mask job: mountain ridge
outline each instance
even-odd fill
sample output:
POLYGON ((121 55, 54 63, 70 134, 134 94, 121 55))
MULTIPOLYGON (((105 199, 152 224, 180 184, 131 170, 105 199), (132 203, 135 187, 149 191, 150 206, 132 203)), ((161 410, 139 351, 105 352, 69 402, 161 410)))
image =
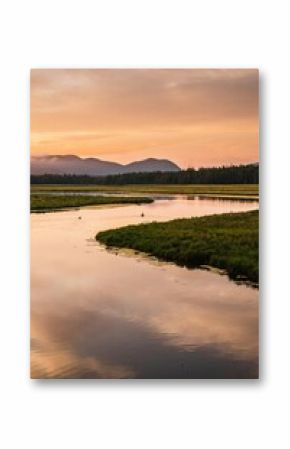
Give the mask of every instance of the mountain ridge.
POLYGON ((143 160, 136 161, 126 164, 122 164, 115 162, 107 161, 97 158, 92 157, 86 158, 81 158, 75 155, 47 155, 43 156, 31 156, 31 175, 54 174, 62 175, 67 174, 101 176, 130 173, 147 172, 154 172, 158 171, 165 172, 171 171, 175 172, 181 170, 179 166, 173 162, 167 159, 148 158, 143 160))

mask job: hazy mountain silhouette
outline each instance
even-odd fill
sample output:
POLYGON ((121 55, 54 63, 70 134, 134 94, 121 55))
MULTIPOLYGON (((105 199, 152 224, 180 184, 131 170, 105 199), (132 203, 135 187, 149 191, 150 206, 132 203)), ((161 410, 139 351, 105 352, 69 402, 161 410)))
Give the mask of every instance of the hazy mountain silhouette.
POLYGON ((67 174, 86 175, 97 176, 128 173, 139 172, 151 172, 162 171, 160 172, 180 171, 180 168, 174 163, 169 160, 163 159, 148 158, 148 159, 133 162, 125 165, 113 162, 105 161, 95 158, 85 158, 83 159, 74 155, 54 155, 50 156, 31 156, 31 175, 54 174, 67 174))

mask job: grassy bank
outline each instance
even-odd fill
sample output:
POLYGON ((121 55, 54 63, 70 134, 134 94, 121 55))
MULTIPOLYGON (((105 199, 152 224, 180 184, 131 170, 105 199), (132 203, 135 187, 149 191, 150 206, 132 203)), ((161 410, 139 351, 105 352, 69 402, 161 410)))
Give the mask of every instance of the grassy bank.
POLYGON ((153 223, 122 227, 118 229, 101 232, 97 234, 96 239, 106 245, 116 247, 129 248, 144 252, 163 260, 175 262, 179 265, 190 267, 198 267, 204 265, 208 265, 226 270, 231 278, 244 277, 253 282, 258 282, 258 211, 217 215, 187 219, 180 219, 162 223, 153 223))
POLYGON ((30 207, 31 211, 42 211, 54 210, 72 207, 78 207, 94 205, 126 204, 133 204, 150 203, 154 201, 150 198, 144 197, 115 197, 80 195, 42 195, 32 194, 31 197, 30 207))
POLYGON ((111 193, 146 193, 173 194, 188 194, 212 196, 239 197, 247 197, 258 198, 259 192, 258 184, 226 184, 222 185, 190 184, 178 184, 172 185, 168 184, 152 185, 154 184, 122 185, 73 185, 59 184, 55 185, 51 184, 32 184, 31 187, 32 192, 40 192, 44 191, 48 192, 59 191, 82 192, 99 191, 111 193))

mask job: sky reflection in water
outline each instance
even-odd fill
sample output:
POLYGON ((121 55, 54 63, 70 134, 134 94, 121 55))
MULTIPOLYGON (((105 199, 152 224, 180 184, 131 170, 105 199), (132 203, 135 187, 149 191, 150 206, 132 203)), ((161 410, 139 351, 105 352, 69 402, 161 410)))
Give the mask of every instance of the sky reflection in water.
POLYGON ((249 378, 258 377, 258 290, 229 281, 227 277, 200 270, 190 270, 136 255, 110 252, 95 242, 94 236, 100 230, 141 222, 162 221, 175 218, 254 209, 258 207, 258 203, 204 199, 187 200, 184 196, 171 200, 159 200, 152 204, 141 206, 91 208, 53 213, 31 215, 31 374, 33 378, 249 378), (146 217, 140 217, 142 211, 146 217))

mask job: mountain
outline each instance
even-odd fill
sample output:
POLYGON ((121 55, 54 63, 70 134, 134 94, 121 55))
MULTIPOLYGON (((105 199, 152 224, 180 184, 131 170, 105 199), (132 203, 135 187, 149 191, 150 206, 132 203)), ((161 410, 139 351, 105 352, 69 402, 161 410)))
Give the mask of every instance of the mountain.
POLYGON ((150 158, 144 160, 138 161, 123 165, 118 163, 105 161, 95 158, 85 158, 83 159, 74 155, 54 155, 50 156, 31 156, 31 175, 54 174, 72 174, 81 175, 100 176, 138 172, 154 172, 158 171, 165 172, 175 172, 180 171, 180 168, 174 163, 169 160, 150 158))

